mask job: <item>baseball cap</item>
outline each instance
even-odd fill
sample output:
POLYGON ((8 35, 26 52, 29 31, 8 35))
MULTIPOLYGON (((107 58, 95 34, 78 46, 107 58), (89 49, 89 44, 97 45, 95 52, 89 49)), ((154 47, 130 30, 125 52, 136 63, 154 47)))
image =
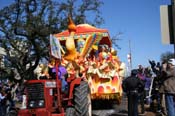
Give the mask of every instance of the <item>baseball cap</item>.
POLYGON ((174 67, 175 65, 175 59, 173 58, 172 58, 168 60, 168 63, 173 65, 174 67))

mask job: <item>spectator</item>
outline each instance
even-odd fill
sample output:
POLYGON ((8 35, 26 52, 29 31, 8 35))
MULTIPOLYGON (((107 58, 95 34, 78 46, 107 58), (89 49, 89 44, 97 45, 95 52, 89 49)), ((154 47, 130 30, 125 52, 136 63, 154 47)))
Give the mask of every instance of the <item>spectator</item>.
MULTIPOLYGON (((141 80, 145 87, 145 78, 144 69, 142 65, 138 65, 138 71, 137 75, 140 80, 141 80)), ((141 112, 143 115, 145 111, 144 104, 145 94, 143 90, 139 95, 139 102, 141 106, 141 112)))
POLYGON ((0 116, 5 116, 6 114, 6 96, 4 91, 3 88, 0 88, 0 116))
POLYGON ((138 74, 137 72, 138 79, 139 77, 143 82, 145 80, 144 67, 143 69, 142 65, 138 65, 138 72, 137 70, 138 74))
POLYGON ((150 100, 150 95, 149 94, 152 80, 151 77, 151 73, 147 67, 145 70, 145 90, 146 104, 149 105, 150 105, 151 99, 150 100))
POLYGON ((143 81, 141 81, 137 76, 137 72, 139 71, 135 69, 131 71, 131 76, 125 79, 124 80, 122 86, 122 87, 124 91, 125 92, 127 93, 128 101, 128 116, 138 116, 138 101, 139 93, 140 93, 144 90, 144 86, 143 81))
POLYGON ((175 59, 170 59, 169 61, 168 59, 168 64, 164 64, 163 66, 162 73, 162 83, 160 88, 160 92, 165 94, 165 100, 167 111, 168 116, 175 116, 175 107, 174 107, 175 105, 174 100, 173 100, 175 96, 175 85, 174 87, 175 83, 175 59))
MULTIPOLYGON (((162 93, 160 93, 160 85, 162 84, 163 80, 162 72, 162 68, 166 63, 168 61, 163 61, 161 64, 161 66, 159 62, 158 61, 156 65, 156 62, 154 60, 152 61, 149 60, 149 62, 151 66, 151 68, 153 72, 153 85, 151 91, 151 97, 152 101, 156 100, 157 107, 156 108, 157 113, 160 114, 166 115, 165 103, 164 98, 164 94, 162 93)), ((155 108, 155 103, 153 102, 151 102, 150 107, 151 110, 154 110, 155 108)))

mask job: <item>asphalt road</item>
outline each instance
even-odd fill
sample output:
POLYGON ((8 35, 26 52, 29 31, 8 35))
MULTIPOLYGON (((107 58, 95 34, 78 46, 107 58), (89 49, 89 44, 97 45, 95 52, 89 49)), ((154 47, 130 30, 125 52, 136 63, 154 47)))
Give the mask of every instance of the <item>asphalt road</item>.
POLYGON ((127 116, 127 99, 128 98, 124 97, 123 96, 122 101, 120 105, 112 101, 107 100, 101 101, 92 101, 92 107, 93 111, 92 113, 93 115, 91 116, 127 116))
MULTIPOLYGON (((92 116, 127 116, 127 100, 126 96, 123 96, 122 101, 120 105, 118 105, 114 102, 111 102, 107 100, 102 102, 103 101, 99 102, 95 101, 95 104, 93 100, 92 102, 92 116)), ((141 114, 139 113, 139 116, 163 116, 161 115, 155 115, 157 114, 151 111, 149 111, 149 110, 146 106, 145 109, 146 110, 144 114, 141 114)), ((140 106, 139 108, 139 112, 140 112, 140 106)))

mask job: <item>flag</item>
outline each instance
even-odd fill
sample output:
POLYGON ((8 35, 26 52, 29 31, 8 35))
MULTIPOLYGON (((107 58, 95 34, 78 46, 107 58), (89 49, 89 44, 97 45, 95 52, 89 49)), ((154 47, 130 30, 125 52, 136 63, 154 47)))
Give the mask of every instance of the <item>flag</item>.
POLYGON ((56 58, 61 59, 61 51, 60 46, 61 46, 59 41, 60 40, 55 37, 56 36, 50 35, 50 43, 51 51, 51 55, 56 58))

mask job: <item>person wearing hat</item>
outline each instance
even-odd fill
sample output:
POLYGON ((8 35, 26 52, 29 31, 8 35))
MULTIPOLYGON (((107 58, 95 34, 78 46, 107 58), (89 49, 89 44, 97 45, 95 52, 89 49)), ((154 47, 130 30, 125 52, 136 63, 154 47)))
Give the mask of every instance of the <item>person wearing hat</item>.
POLYGON ((139 93, 141 93, 141 91, 144 91, 144 84, 137 76, 138 71, 137 69, 133 69, 131 72, 131 76, 130 76, 127 78, 123 80, 122 87, 124 92, 126 92, 128 99, 128 116, 138 116, 138 105, 139 93))
POLYGON ((175 59, 173 58, 171 59, 169 59, 166 65, 165 63, 162 68, 163 68, 161 76, 162 76, 161 78, 163 79, 162 83, 160 87, 160 93, 164 93, 165 95, 165 100, 167 112, 168 116, 175 116, 175 104, 174 100, 175 94, 175 59))

